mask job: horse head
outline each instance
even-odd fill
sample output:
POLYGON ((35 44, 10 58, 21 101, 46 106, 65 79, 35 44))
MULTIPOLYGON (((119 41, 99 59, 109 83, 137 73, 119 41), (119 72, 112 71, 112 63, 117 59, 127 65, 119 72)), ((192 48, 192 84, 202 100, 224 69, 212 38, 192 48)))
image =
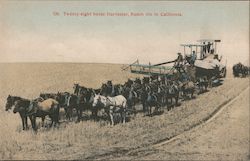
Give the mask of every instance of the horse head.
POLYGON ((63 92, 58 92, 55 96, 55 98, 54 99, 61 105, 63 105, 68 104, 66 103, 70 94, 69 92, 65 92, 61 93, 63 92))
POLYGON ((150 91, 149 90, 147 97, 147 102, 152 102, 154 99, 154 92, 150 91))
POLYGON ((101 89, 99 88, 97 89, 93 89, 93 93, 96 94, 100 94, 101 93, 101 89))
POLYGON ((77 96, 76 94, 76 102, 78 105, 81 104, 85 104, 87 101, 86 95, 82 94, 78 94, 77 96))
POLYGON ((11 109, 11 107, 15 105, 16 101, 21 99, 22 98, 8 95, 6 104, 5 109, 5 111, 7 111, 11 109))
POLYGON ((88 102, 89 103, 93 103, 95 95, 95 91, 92 89, 90 92, 90 96, 88 102))
POLYGON ((141 82, 140 78, 136 78, 135 83, 140 84, 141 84, 141 82))
POLYGON ((103 95, 106 94, 107 90, 107 84, 103 83, 102 82, 100 93, 101 94, 103 95))
POLYGON ((14 104, 14 102, 11 96, 9 95, 8 95, 6 105, 5 107, 5 111, 8 111, 10 108, 11 110, 11 108, 14 104))
POLYGON ((118 90, 118 94, 122 94, 124 90, 123 86, 121 85, 119 85, 118 90))
POLYGON ((95 97, 94 95, 92 106, 95 107, 97 106, 97 103, 98 105, 101 100, 101 98, 99 94, 95 94, 95 97))
POLYGON ((74 94, 77 94, 79 91, 79 84, 74 83, 73 90, 74 88, 74 94))
POLYGON ((13 111, 13 113, 22 112, 27 112, 26 109, 27 107, 23 105, 23 101, 28 101, 26 100, 18 100, 15 104, 13 111))
POLYGON ((108 86, 112 86, 113 85, 112 80, 108 80, 107 83, 108 86))

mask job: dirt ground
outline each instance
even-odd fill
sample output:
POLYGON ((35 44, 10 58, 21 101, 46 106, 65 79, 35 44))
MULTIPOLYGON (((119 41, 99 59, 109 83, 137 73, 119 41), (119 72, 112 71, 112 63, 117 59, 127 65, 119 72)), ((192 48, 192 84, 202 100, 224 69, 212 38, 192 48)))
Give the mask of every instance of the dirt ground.
POLYGON ((249 86, 245 91, 238 96, 237 99, 227 106, 212 120, 203 126, 197 128, 193 130, 187 132, 179 138, 171 142, 164 145, 164 144, 156 148, 142 149, 138 156, 126 158, 126 159, 153 160, 249 160, 249 93, 249 86))
POLYGON ((203 127, 197 129, 193 131, 188 132, 181 138, 169 144, 158 148, 159 152, 150 156, 143 157, 139 159, 156 159, 189 160, 247 160, 249 156, 249 88, 237 98, 238 99, 225 109, 212 121, 203 127))

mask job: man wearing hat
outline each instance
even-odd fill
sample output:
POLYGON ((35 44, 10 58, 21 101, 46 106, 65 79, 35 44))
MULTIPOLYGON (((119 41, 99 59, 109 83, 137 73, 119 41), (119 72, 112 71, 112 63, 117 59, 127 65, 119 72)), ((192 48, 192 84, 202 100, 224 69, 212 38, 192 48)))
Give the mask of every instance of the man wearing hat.
POLYGON ((194 50, 191 56, 191 63, 193 66, 195 61, 197 57, 197 56, 194 50))
POLYGON ((183 61, 183 57, 181 53, 177 53, 178 56, 176 60, 174 61, 176 61, 176 65, 178 65, 182 63, 183 61))
POLYGON ((182 66, 183 58, 183 57, 181 53, 177 53, 178 55, 177 59, 175 61, 175 67, 178 69, 176 70, 180 70, 181 66, 182 66))

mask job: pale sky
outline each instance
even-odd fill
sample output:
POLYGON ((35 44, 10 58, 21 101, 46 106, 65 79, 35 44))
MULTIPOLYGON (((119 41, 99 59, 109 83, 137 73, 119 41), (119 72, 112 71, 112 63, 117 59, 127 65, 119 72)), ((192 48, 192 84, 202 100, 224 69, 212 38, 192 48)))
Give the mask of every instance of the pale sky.
POLYGON ((227 61, 229 65, 239 62, 247 63, 249 59, 249 1, 242 2, 196 1, 171 2, 161 1, 156 2, 152 1, 136 2, 127 1, 115 2, 111 1, 107 2, 101 1, 52 1, 0 1, 0 62, 84 62, 107 63, 130 63, 138 59, 142 63, 157 63, 165 61, 172 60, 177 56, 176 53, 183 50, 180 44, 185 43, 196 43, 196 40, 203 39, 222 39, 219 48, 219 52, 227 61), (159 13, 163 12, 180 13, 183 16, 167 16, 119 17, 98 17, 94 16, 88 17, 64 16, 63 12, 124 12, 128 13, 133 12, 155 12, 159 13), (59 16, 52 15, 54 11, 59 12, 59 16))

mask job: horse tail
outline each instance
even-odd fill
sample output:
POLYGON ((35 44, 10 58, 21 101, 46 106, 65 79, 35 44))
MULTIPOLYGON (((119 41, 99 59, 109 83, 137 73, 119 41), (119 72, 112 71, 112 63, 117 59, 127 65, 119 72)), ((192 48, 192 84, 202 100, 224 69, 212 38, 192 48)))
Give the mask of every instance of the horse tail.
POLYGON ((127 100, 125 97, 124 100, 122 104, 122 107, 125 109, 129 108, 128 107, 127 100))
POLYGON ((124 96, 124 99, 121 106, 124 113, 126 113, 129 105, 128 104, 127 100, 124 96))
POLYGON ((59 123, 59 116, 60 108, 59 103, 55 102, 52 103, 53 112, 53 116, 55 123, 59 123))

